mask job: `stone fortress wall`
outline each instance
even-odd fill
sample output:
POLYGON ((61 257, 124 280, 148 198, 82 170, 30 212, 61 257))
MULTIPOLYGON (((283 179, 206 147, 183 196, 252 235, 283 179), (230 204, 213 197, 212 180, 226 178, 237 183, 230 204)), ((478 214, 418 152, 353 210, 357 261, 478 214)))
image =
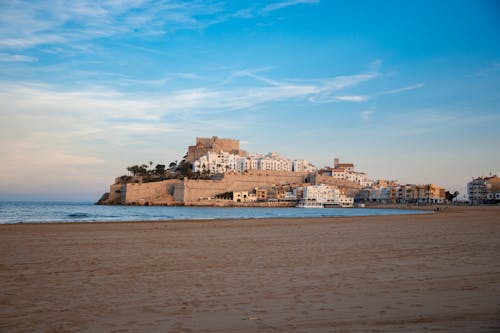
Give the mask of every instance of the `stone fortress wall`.
POLYGON ((203 199, 212 197, 225 192, 242 191, 251 191, 258 187, 263 187, 276 185, 295 184, 301 184, 309 182, 311 175, 306 172, 290 172, 268 171, 259 171, 253 170, 241 174, 235 173, 231 173, 225 174, 221 180, 193 180, 185 179, 182 184, 177 184, 174 193, 174 200, 181 201, 187 204, 199 201, 203 199))
POLYGON ((250 170, 244 173, 225 173, 222 178, 217 180, 199 180, 187 179, 181 180, 175 179, 145 183, 138 183, 114 184, 110 186, 110 194, 107 203, 112 204, 137 205, 175 205, 192 204, 225 192, 242 191, 252 191, 256 188, 269 187, 279 185, 306 185, 323 183, 324 184, 338 186, 345 191, 347 195, 352 195, 358 191, 360 186, 350 181, 337 179, 328 176, 305 172, 291 172, 250 170))
POLYGON ((146 204, 155 205, 166 205, 174 203, 174 195, 175 185, 182 182, 181 180, 174 179, 165 180, 156 182, 142 183, 130 183, 126 184, 126 195, 123 204, 138 204, 142 205, 146 204))
POLYGON ((182 180, 174 179, 144 183, 116 183, 111 185, 108 199, 106 200, 105 204, 120 205, 170 205, 175 204, 174 196, 175 184, 182 184, 182 180))

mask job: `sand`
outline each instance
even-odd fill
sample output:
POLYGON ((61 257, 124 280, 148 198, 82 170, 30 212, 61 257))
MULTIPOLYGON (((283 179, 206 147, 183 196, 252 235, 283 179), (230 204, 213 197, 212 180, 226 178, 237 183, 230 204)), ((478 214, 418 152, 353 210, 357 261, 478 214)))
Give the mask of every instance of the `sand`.
POLYGON ((500 207, 478 209, 465 207, 424 215, 334 218, 245 220, 185 222, 26 224, 0 225, 0 332, 475 332, 500 332, 500 207))

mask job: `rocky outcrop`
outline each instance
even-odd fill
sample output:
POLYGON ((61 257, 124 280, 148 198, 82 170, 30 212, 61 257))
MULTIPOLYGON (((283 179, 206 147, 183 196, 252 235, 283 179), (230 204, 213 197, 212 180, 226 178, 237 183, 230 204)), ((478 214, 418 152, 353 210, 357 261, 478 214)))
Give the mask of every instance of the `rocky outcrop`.
POLYGON ((101 197, 96 203, 98 205, 107 205, 109 200, 109 192, 105 192, 107 193, 104 193, 101 197))

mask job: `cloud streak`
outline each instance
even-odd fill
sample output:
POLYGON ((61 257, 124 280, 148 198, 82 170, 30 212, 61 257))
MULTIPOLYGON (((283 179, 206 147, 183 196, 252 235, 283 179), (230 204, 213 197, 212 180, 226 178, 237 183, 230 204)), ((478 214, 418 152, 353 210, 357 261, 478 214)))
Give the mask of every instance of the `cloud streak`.
POLYGON ((337 96, 334 98, 340 101, 355 102, 364 102, 368 100, 369 99, 365 96, 356 96, 350 95, 348 96, 337 96))
POLYGON ((319 0, 290 0, 288 1, 283 1, 270 4, 263 8, 263 12, 270 12, 288 7, 303 4, 314 4, 319 3, 319 0))
POLYGON ((374 110, 370 109, 366 110, 365 110, 360 113, 361 119, 366 122, 366 121, 370 121, 372 116, 375 112, 374 110))
POLYGON ((395 94, 407 91, 409 91, 417 89, 424 87, 424 84, 422 83, 418 83, 413 85, 407 86, 400 88, 379 92, 373 95, 374 96, 379 96, 395 94))
POLYGON ((228 5, 214 0, 196 0, 188 2, 177 0, 172 0, 167 2, 150 0, 125 1, 107 0, 92 2, 81 0, 44 2, 21 0, 13 0, 0 4, 0 48, 21 50, 41 45, 56 44, 72 46, 82 42, 103 38, 116 37, 136 37, 149 39, 173 33, 180 30, 203 30, 211 26, 233 19, 251 19, 279 9, 301 4, 318 4, 319 0, 291 0, 272 3, 260 8, 254 6, 247 8, 231 11, 228 5))
POLYGON ((34 57, 16 54, 14 54, 0 53, 0 62, 37 62, 39 58, 34 57))

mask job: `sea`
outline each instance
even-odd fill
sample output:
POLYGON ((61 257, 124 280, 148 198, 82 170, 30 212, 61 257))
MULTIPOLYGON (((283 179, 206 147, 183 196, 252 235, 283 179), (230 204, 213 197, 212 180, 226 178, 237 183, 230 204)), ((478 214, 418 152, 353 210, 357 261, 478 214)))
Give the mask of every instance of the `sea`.
POLYGON ((96 205, 90 202, 45 202, 23 201, 0 201, 0 224, 62 222, 91 222, 132 221, 181 220, 241 219, 278 218, 309 217, 360 216, 409 214, 422 214, 427 212, 416 210, 381 209, 365 208, 273 208, 251 207, 232 207, 228 208, 214 207, 142 206, 108 206, 96 205))

